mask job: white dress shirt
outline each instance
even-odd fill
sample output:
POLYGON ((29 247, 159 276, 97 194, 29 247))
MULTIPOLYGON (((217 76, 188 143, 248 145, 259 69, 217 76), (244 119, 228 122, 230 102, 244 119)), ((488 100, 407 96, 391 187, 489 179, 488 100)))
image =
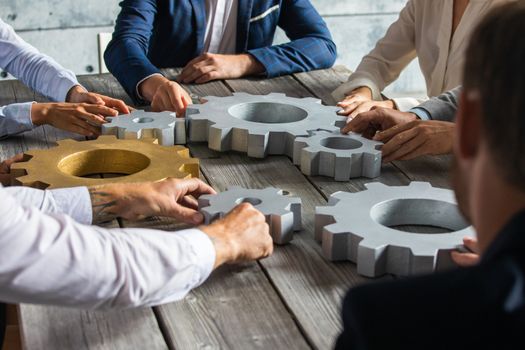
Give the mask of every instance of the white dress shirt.
POLYGON ((236 38, 237 28, 238 6, 238 0, 206 0, 205 4, 206 12, 206 28, 204 42, 204 51, 209 53, 232 54, 236 54, 236 38))
MULTIPOLYGON (((386 34, 376 45, 374 49, 364 58, 347 82, 334 91, 332 95, 337 101, 341 101, 345 96, 358 87, 368 87, 372 90, 373 100, 382 100, 381 91, 398 77, 402 71, 414 58, 418 58, 420 67, 426 82, 428 96, 435 97, 462 84, 465 51, 471 34, 480 20, 495 6, 513 0, 470 0, 465 12, 454 34, 452 34, 453 8, 454 0, 410 0, 401 12, 398 20, 391 25, 386 34)), ((402 111, 406 111, 420 104, 424 100, 413 98, 394 98, 395 106, 402 111)))
POLYGON ((215 258, 214 246, 209 237, 199 230, 193 229, 170 233, 146 229, 108 229, 84 225, 91 222, 92 211, 89 193, 85 187, 44 191, 28 188, 15 187, 5 188, 0 187, 0 301, 11 303, 25 303, 46 304, 86 308, 122 308, 163 304, 181 299, 193 288, 205 281, 213 269, 215 258))
MULTIPOLYGON (((65 101, 67 94, 72 87, 79 84, 73 72, 65 69, 51 58, 38 52, 38 50, 27 43, 15 33, 14 29, 0 19, 0 67, 19 79, 25 84, 54 101, 65 101)), ((31 118, 31 106, 33 102, 26 102, 0 107, 0 138, 33 129, 31 118)))

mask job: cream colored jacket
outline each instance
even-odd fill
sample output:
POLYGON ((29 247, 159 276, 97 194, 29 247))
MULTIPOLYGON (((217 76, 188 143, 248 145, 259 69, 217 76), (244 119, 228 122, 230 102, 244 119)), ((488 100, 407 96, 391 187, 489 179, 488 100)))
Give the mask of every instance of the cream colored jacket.
MULTIPOLYGON (((364 86, 369 87, 372 91, 374 100, 382 100, 381 92, 384 88, 397 79, 401 72, 414 58, 418 57, 420 67, 426 81, 427 95, 433 97, 461 85, 465 51, 471 34, 476 25, 491 8, 513 0, 471 0, 453 36, 452 35, 453 0, 409 0, 396 22, 391 25, 386 34, 369 54, 365 56, 354 73, 350 77, 348 82, 336 89, 332 94, 336 101, 340 101, 354 89, 364 86)), ((413 98, 395 98, 394 102, 399 110, 406 111, 420 104, 424 100, 413 98)))

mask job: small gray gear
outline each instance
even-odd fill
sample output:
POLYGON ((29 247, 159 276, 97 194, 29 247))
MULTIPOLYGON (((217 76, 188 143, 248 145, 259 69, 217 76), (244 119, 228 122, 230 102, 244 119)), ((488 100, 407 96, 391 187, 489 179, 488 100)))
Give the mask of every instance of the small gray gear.
POLYGON ((312 132, 310 137, 295 138, 293 160, 295 165, 300 165, 301 170, 305 175, 312 176, 321 175, 331 177, 338 181, 348 181, 349 179, 363 176, 370 178, 374 178, 380 175, 381 165, 381 152, 379 149, 383 143, 367 139, 355 133, 343 134, 339 131, 330 132, 322 131, 312 132))
POLYGON ((357 272, 365 276, 374 277, 388 273, 400 276, 405 276, 430 272, 445 269, 454 266, 450 256, 451 251, 461 246, 463 237, 468 236, 474 237, 474 230, 462 217, 457 207, 453 191, 433 187, 427 182, 413 182, 408 186, 387 186, 380 183, 366 183, 367 190, 356 193, 338 192, 331 196, 327 207, 316 207, 315 234, 316 240, 321 241, 324 256, 331 261, 348 260, 357 263, 357 272), (447 233, 410 233, 390 228, 401 225, 425 225, 445 228, 453 232, 447 233))
POLYGON ((177 118, 174 112, 149 112, 138 110, 127 115, 123 115, 116 117, 107 117, 108 123, 102 125, 102 134, 110 135, 114 135, 121 139, 157 138, 160 144, 166 146, 171 146, 177 144, 186 144, 185 118, 177 118))
POLYGON ((282 190, 276 188, 254 189, 246 189, 238 186, 234 186, 223 192, 216 195, 205 195, 198 198, 199 210, 204 216, 205 224, 209 224, 213 221, 223 217, 239 204, 247 202, 251 204, 265 215, 274 243, 279 244, 284 244, 290 242, 293 237, 293 231, 301 230, 302 225, 301 220, 301 199, 299 198, 284 196, 282 190))
POLYGON ((187 117, 189 125, 189 140, 195 142, 208 141, 209 148, 218 151, 227 151, 231 150, 247 153, 249 157, 263 158, 268 155, 293 155, 293 142, 296 137, 308 135, 310 131, 317 130, 337 131, 344 123, 347 118, 336 115, 339 108, 322 105, 320 100, 312 98, 294 98, 278 93, 272 93, 268 95, 252 95, 245 93, 234 93, 233 96, 223 97, 204 96, 205 104, 188 106, 187 117))

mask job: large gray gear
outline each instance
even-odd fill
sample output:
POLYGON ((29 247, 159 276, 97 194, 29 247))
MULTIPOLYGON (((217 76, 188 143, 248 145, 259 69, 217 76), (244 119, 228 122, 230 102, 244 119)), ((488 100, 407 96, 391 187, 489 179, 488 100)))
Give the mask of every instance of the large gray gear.
POLYGON ((370 178, 374 178, 380 175, 381 165, 381 153, 380 148, 383 143, 367 139, 355 133, 343 134, 338 131, 330 132, 322 131, 313 132, 310 137, 295 138, 293 160, 295 165, 300 165, 301 170, 305 175, 312 176, 320 175, 332 177, 337 181, 348 181, 349 179, 363 176, 370 178))
POLYGON ((160 144, 166 146, 171 146, 177 144, 186 144, 186 130, 184 118, 177 118, 174 112, 149 112, 138 110, 130 114, 107 118, 108 123, 102 125, 102 134, 110 135, 114 135, 121 139, 157 138, 160 144))
POLYGON ((320 100, 312 98, 294 98, 278 93, 272 93, 268 95, 252 95, 245 93, 234 93, 231 97, 203 97, 207 102, 200 105, 189 106, 187 110, 187 117, 189 125, 189 140, 197 142, 208 141, 210 148, 221 152, 230 150, 248 153, 249 157, 263 158, 268 155, 293 155, 293 142, 296 137, 308 135, 310 131, 317 130, 337 131, 347 118, 335 114, 340 108, 322 105, 320 100))
POLYGON ((302 225, 301 220, 301 198, 291 197, 283 195, 283 191, 276 188, 254 189, 247 189, 236 186, 232 186, 227 191, 214 195, 205 195, 198 198, 200 212, 204 215, 205 224, 208 224, 215 220, 224 216, 239 204, 247 202, 251 204, 265 215, 274 243, 279 244, 284 244, 290 242, 293 237, 293 231, 301 230, 302 225))
POLYGON ((427 182, 413 182, 408 186, 387 186, 380 183, 370 183, 366 185, 367 190, 358 193, 338 192, 332 195, 327 206, 316 208, 315 232, 316 239, 322 242, 323 255, 331 261, 348 260, 357 263, 358 273, 372 278, 387 273, 403 276, 426 273, 455 266, 450 257, 450 251, 460 247, 464 236, 474 236, 474 230, 463 218, 458 210, 453 191, 433 187, 427 182), (453 232, 447 233, 411 233, 389 228, 401 225, 426 225, 446 228, 453 232))

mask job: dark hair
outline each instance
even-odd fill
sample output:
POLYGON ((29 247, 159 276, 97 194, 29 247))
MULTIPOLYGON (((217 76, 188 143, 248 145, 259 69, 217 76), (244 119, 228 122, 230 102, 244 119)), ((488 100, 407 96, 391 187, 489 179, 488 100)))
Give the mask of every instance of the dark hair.
POLYGON ((464 87, 467 93, 471 91, 477 91, 481 100, 483 132, 492 150, 493 157, 511 183, 525 190, 525 1, 519 1, 497 7, 485 17, 474 32, 467 50, 464 74, 464 87))

